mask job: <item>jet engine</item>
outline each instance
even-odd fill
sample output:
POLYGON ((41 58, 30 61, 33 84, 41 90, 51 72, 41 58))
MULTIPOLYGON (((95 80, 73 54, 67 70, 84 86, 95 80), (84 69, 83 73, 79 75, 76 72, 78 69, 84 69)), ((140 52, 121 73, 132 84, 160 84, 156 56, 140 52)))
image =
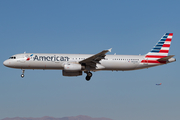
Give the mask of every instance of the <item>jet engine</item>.
POLYGON ((78 76, 82 75, 82 71, 68 71, 62 70, 63 77, 64 76, 78 76))
POLYGON ((82 71, 83 67, 82 68, 81 64, 73 63, 69 63, 64 65, 64 70, 62 72, 64 77, 65 76, 78 76, 82 75, 82 71))
POLYGON ((82 69, 82 68, 81 64, 71 63, 66 64, 64 66, 64 70, 67 71, 81 71, 82 69))

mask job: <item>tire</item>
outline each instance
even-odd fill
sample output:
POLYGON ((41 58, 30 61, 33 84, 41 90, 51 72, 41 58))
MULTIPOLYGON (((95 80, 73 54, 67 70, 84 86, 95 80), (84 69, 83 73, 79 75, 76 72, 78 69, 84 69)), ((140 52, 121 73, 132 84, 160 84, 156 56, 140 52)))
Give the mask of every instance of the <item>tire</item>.
POLYGON ((86 80, 89 81, 91 77, 87 76, 86 75, 86 80))
POLYGON ((22 79, 24 76, 24 74, 21 74, 22 79))
POLYGON ((92 77, 92 73, 90 71, 89 73, 88 71, 87 76, 92 77))

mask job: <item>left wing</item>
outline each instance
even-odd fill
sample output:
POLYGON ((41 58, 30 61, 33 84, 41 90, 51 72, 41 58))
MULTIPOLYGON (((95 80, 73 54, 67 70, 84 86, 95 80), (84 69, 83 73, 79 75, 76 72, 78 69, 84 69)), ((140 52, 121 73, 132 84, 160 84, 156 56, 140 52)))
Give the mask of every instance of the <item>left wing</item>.
POLYGON ((100 65, 99 61, 105 58, 106 55, 104 55, 108 52, 111 52, 111 49, 113 48, 106 50, 104 50, 101 52, 90 57, 83 60, 78 63, 83 64, 87 66, 89 66, 95 68, 96 67, 96 63, 99 63, 100 65))

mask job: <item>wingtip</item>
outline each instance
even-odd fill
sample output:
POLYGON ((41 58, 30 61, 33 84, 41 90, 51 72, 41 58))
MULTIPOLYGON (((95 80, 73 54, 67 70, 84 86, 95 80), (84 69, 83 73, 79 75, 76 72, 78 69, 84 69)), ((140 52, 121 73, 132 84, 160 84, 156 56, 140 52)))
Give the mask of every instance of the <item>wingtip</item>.
POLYGON ((111 48, 107 50, 109 51, 110 53, 112 49, 113 48, 111 48))

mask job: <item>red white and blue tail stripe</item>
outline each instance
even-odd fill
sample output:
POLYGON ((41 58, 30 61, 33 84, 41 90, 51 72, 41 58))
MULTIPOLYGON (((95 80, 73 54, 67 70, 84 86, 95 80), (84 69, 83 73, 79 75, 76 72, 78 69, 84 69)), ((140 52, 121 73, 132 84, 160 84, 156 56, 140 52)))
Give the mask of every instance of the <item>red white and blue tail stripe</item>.
POLYGON ((174 33, 165 33, 162 37, 150 52, 145 55, 145 60, 142 60, 141 63, 166 63, 166 61, 159 61, 157 60, 168 56, 170 46, 173 34, 174 33))

